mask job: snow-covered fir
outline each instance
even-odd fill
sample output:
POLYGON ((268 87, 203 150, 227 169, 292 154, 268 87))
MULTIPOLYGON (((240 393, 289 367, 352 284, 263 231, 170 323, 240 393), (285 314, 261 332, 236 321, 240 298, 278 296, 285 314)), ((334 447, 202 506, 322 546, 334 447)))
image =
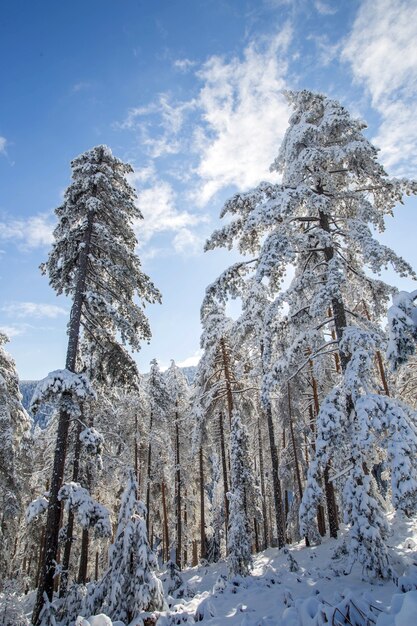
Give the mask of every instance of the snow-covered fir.
POLYGON ((153 358, 148 374, 140 374, 132 354, 151 333, 143 308, 161 296, 140 266, 132 224, 142 217, 127 177, 133 171, 105 146, 97 146, 72 161, 73 179, 58 210, 53 247, 43 268, 57 294, 65 293, 71 300, 66 368, 54 370, 31 391, 31 411, 48 417, 34 424, 23 407, 15 365, 2 347, 7 337, 0 335, 1 479, 0 625, 28 626, 172 626, 180 624, 255 626, 409 626, 417 622, 417 464, 416 291, 401 291, 381 279, 381 273, 389 264, 399 276, 417 277, 407 262, 379 241, 376 235, 403 196, 417 193, 417 182, 387 176, 365 134, 365 126, 336 101, 308 90, 285 94, 293 111, 280 151, 272 166, 281 179, 232 196, 221 211, 226 223, 208 239, 206 250, 222 247, 239 253, 239 258, 208 286, 201 307, 201 360, 189 377, 173 360, 166 370, 153 358), (239 301, 235 318, 229 300, 239 301))

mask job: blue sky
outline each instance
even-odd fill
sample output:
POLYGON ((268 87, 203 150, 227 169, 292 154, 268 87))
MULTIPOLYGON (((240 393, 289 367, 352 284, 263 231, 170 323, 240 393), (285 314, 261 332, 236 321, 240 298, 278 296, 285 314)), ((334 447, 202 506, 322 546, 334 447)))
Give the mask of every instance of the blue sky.
MULTIPOLYGON (((130 162, 136 170, 132 178, 145 219, 136 228, 143 267, 163 293, 163 305, 147 308, 154 336, 150 346, 144 346, 137 359, 143 372, 155 355, 164 366, 173 358, 182 365, 197 363, 200 331, 199 310, 205 288, 233 259, 232 252, 201 252, 205 239, 219 223, 221 204, 237 189, 247 189, 273 176, 268 172, 286 128, 289 112, 281 91, 286 88, 310 88, 335 97, 368 123, 367 134, 381 150, 381 159, 390 174, 416 176, 417 154, 417 117, 414 110, 417 92, 417 0, 407 0, 72 0, 67 2, 18 0, 3 3, 0 31, 2 97, 0 103, 0 326, 10 335, 9 352, 14 356, 21 378, 39 378, 64 365, 69 301, 56 297, 37 267, 47 256, 52 239, 53 212, 70 180, 70 159, 98 143, 108 144, 117 156, 130 162)), ((416 199, 410 199, 388 222, 383 239, 417 268, 416 231, 416 199)), ((417 287, 388 273, 387 277, 401 288, 417 287)))

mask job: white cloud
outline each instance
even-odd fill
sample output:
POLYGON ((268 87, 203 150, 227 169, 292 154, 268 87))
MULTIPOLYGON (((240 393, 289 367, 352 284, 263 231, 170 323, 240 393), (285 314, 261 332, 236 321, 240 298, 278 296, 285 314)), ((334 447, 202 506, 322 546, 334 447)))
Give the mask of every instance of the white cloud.
POLYGON ((287 26, 272 39, 253 42, 245 49, 243 59, 235 57, 228 61, 218 56, 211 57, 197 74, 203 83, 198 100, 202 113, 203 123, 195 133, 195 149, 200 155, 197 173, 203 182, 196 193, 196 198, 202 206, 219 190, 231 184, 244 190, 267 178, 272 179, 268 169, 275 156, 288 123, 289 110, 281 92, 285 87, 285 76, 287 67, 284 56, 291 39, 291 28, 287 26))
POLYGON ((355 79, 366 87, 372 99, 372 104, 381 116, 381 125, 374 141, 381 149, 381 159, 388 168, 402 174, 414 174, 417 163, 417 121, 414 114, 415 103, 417 94, 417 3, 406 0, 365 0, 362 5, 355 20, 352 31, 346 41, 341 57, 350 63, 355 79))
POLYGON ((0 240, 5 241, 12 241, 18 245, 25 249, 32 249, 50 245, 53 241, 53 231, 55 224, 50 214, 39 214, 25 219, 6 219, 0 223, 0 240))
POLYGON ((201 358, 202 354, 202 350, 199 349, 192 355, 188 357, 183 360, 176 363, 177 367, 184 367, 197 366, 201 358))
POLYGON ((5 137, 1 136, 0 137, 0 154, 7 155, 6 150, 7 141, 5 137))
POLYGON ((176 198, 174 191, 169 183, 155 179, 152 186, 139 191, 137 203, 143 215, 144 219, 136 222, 134 228, 140 246, 148 242, 154 234, 170 231, 179 234, 190 226, 194 226, 203 221, 205 217, 201 215, 195 215, 185 211, 178 211, 175 206, 176 198))
MULTIPOLYGON (((326 2, 322 0, 315 0, 314 5, 316 9, 320 14, 325 15, 332 15, 336 13, 337 11, 337 6, 332 6, 332 1, 326 2)), ((335 4, 335 0, 333 0, 333 4, 335 4)))
POLYGON ((28 325, 22 324, 20 325, 1 325, 0 327, 0 331, 4 333, 9 339, 14 337, 17 336, 24 334, 28 327, 28 325))
POLYGON ((29 317, 36 318, 55 318, 61 315, 67 315, 67 310, 62 307, 56 305, 27 302, 14 302, 3 306, 1 310, 7 314, 19 318, 25 318, 29 317))
POLYGON ((146 146, 150 157, 156 159, 166 155, 175 154, 180 151, 181 145, 178 135, 182 129, 186 114, 196 106, 196 102, 192 100, 184 102, 178 102, 172 103, 168 94, 161 93, 157 101, 145 106, 135 107, 130 109, 125 119, 120 123, 115 124, 118 128, 136 131, 139 134, 141 146, 146 146), (158 124, 152 123, 152 116, 156 116, 158 124))
POLYGON ((188 256, 198 254, 199 252, 203 252, 203 246, 205 238, 198 235, 187 228, 181 228, 174 237, 173 242, 173 246, 176 252, 183 255, 188 256))
POLYGON ((180 71, 185 73, 186 72, 196 64, 195 61, 193 61, 187 58, 183 58, 185 59, 178 59, 174 61, 173 66, 180 71))

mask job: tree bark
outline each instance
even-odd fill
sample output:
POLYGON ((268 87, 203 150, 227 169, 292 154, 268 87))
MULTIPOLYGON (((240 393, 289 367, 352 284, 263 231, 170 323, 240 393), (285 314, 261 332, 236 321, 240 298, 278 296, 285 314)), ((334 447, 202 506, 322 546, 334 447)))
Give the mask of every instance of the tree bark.
POLYGON ((79 565, 78 578, 77 583, 85 585, 87 578, 88 558, 89 538, 89 529, 84 528, 82 532, 81 552, 80 556, 79 565))
POLYGON ((163 521, 165 541, 165 562, 169 562, 169 539, 168 522, 167 511, 166 500, 165 487, 165 483, 166 482, 162 481, 161 489, 162 493, 163 517, 163 521))
POLYGON ((225 379, 226 385, 226 391, 227 405, 229 421, 229 426, 231 426, 233 409, 234 407, 232 389, 232 380, 230 368, 230 363, 229 356, 227 352, 226 345, 224 338, 221 338, 220 343, 223 365, 225 379))
MULTIPOLYGON (((48 509, 46 525, 45 546, 46 546, 41 579, 38 589, 36 601, 32 616, 32 623, 37 626, 41 623, 39 618, 44 602, 44 592, 51 602, 53 595, 55 566, 58 550, 58 539, 61 514, 61 502, 57 497, 63 481, 67 448, 69 425, 71 416, 66 410, 61 410, 59 416, 48 509)), ((94 214, 89 210, 87 217, 87 225, 84 236, 83 245, 80 251, 76 287, 71 312, 68 332, 69 336, 66 360, 66 369, 75 373, 82 310, 84 302, 87 271, 87 266, 93 228, 94 214)))
MULTIPOLYGON (((206 545, 205 522, 205 508, 204 485, 204 474, 203 451, 202 446, 200 446, 199 451, 199 466, 200 488, 200 537, 201 547, 200 551, 201 559, 206 559, 206 545)), ((194 543, 193 548, 194 550, 194 543)))
POLYGON ((151 410, 150 418, 149 437, 148 451, 147 474, 146 497, 146 510, 147 508, 146 519, 147 533, 149 537, 150 523, 150 497, 151 475, 151 458, 152 448, 151 443, 153 420, 153 415, 151 410))
POLYGON ((176 506, 177 528, 176 564, 181 570, 182 558, 182 525, 181 512, 182 514, 181 505, 181 480, 180 457, 180 446, 179 427, 178 402, 176 401, 175 423, 176 439, 176 506))
MULTIPOLYGON (((69 571, 70 558, 73 540, 74 515, 72 510, 69 510, 66 531, 66 536, 64 546, 64 551, 60 581, 59 597, 61 598, 65 596, 68 587, 69 571)), ((73 472, 72 479, 75 483, 78 481, 80 461, 81 442, 80 437, 82 426, 80 421, 78 421, 75 431, 75 444, 74 449, 73 472)))
POLYGON ((223 413, 221 410, 219 413, 219 423, 220 441, 222 464, 223 484, 224 490, 225 512, 225 526, 226 530, 225 535, 227 545, 227 538, 229 515, 229 501, 227 495, 229 490, 228 483, 227 461, 226 452, 225 439, 224 434, 223 413))
POLYGON ((272 477, 274 497, 275 516, 276 520, 277 538, 277 543, 279 548, 283 548, 285 544, 285 527, 282 503, 282 496, 281 483, 279 477, 279 464, 278 453, 275 441, 274 429, 271 404, 267 403, 266 412, 270 447, 272 470, 272 477))
POLYGON ((265 478, 264 473, 264 466, 262 444, 261 432, 260 417, 258 417, 258 441, 259 463, 260 480, 262 503, 263 529, 263 549, 267 549, 268 545, 269 545, 268 530, 267 516, 266 501, 265 478))

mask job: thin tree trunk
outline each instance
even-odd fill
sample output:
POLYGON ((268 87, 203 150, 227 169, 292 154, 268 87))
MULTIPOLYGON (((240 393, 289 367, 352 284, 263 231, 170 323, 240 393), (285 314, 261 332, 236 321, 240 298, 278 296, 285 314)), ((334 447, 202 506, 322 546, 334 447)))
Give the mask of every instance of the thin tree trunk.
POLYGON ((177 525, 177 535, 176 558, 176 563, 180 570, 181 569, 182 555, 182 540, 181 497, 181 480, 180 457, 180 449, 179 426, 178 422, 179 418, 178 411, 178 401, 176 401, 175 423, 176 437, 176 503, 177 525))
MULTIPOLYGON (((69 570, 70 558, 73 541, 74 514, 72 510, 69 510, 66 528, 66 536, 64 546, 64 551, 60 581, 59 596, 61 598, 65 596, 67 590, 69 577, 69 570)), ((80 436, 82 425, 79 420, 76 425, 75 434, 74 459, 73 462, 73 473, 72 478, 73 482, 77 482, 79 474, 80 458, 81 445, 80 436)))
POLYGON ((162 493, 163 516, 163 520, 165 540, 165 562, 169 562, 169 535, 168 526, 167 509, 166 502, 165 487, 165 483, 166 482, 162 481, 161 489, 162 493))
POLYGON ((200 537, 201 547, 200 551, 201 559, 206 559, 206 544, 205 521, 205 507, 204 484, 204 473, 203 454, 203 450, 201 445, 199 451, 199 465, 200 487, 200 537))
MULTIPOLYGON (((384 392, 386 396, 390 396, 385 370, 381 353, 378 349, 376 352, 376 359, 379 372, 384 392)), ((367 320, 371 322, 371 318, 366 303, 362 299, 362 304, 367 320)))
POLYGON ((98 550, 96 550, 95 559, 95 579, 97 582, 99 575, 99 554, 98 550))
MULTIPOLYGON (((188 535, 187 531, 188 525, 188 520, 187 499, 187 491, 185 488, 184 501, 184 508, 183 506, 184 512, 184 527, 187 534, 188 535)), ((185 567, 187 564, 188 558, 187 541, 187 537, 186 535, 186 541, 184 542, 183 559, 183 563, 185 567)))
POLYGON ((223 363, 224 374, 226 383, 226 391, 227 403, 229 422, 229 426, 231 426, 233 409, 234 407, 232 389, 232 379, 230 369, 230 360, 228 355, 224 338, 221 338, 220 343, 221 350, 223 363))
POLYGON ((279 466, 278 453, 275 441, 274 428, 273 424, 272 409, 270 403, 267 404, 266 411, 270 447, 272 470, 272 476, 276 524, 277 534, 277 542, 279 549, 285 546, 285 526, 283 513, 281 484, 279 477, 279 466))
POLYGON ((265 481, 264 470, 264 466, 261 434, 260 417, 258 417, 258 440, 259 462, 260 481, 262 502, 263 528, 263 534, 264 532, 263 541, 263 548, 265 549, 269 546, 268 527, 267 519, 266 498, 265 481))
POLYGON ((151 475, 151 458, 152 448, 151 443, 153 420, 153 415, 152 410, 150 416, 149 438, 148 451, 147 474, 146 497, 146 510, 147 508, 146 519, 147 533, 149 537, 150 523, 150 497, 151 475))
MULTIPOLYGON (((339 529, 338 520, 338 516, 334 486, 332 482, 330 482, 329 478, 330 462, 328 461, 323 475, 324 481, 329 530, 330 537, 337 538, 337 534, 339 529)), ((312 381, 314 409, 317 418, 320 408, 318 395, 317 382, 313 373, 312 363, 310 360, 311 377, 312 381)), ((315 426, 313 421, 312 424, 313 432, 315 435, 315 426)), ((319 532, 322 534, 320 530, 320 523, 319 526, 319 532)), ((315 451, 315 442, 313 447, 315 451)))
POLYGON ((225 512, 225 523, 226 531, 225 536, 227 545, 227 539, 229 516, 229 501, 227 495, 229 490, 228 483, 227 463, 224 430, 223 417, 223 413, 221 410, 219 413, 219 421, 220 441, 222 464, 223 482, 224 490, 225 512))
MULTIPOLYGON (((41 579, 38 589, 36 601, 32 616, 32 623, 37 626, 40 622, 39 618, 44 602, 44 592, 52 602, 54 583, 55 563, 57 562, 58 542, 62 504, 58 498, 58 494, 63 482, 69 427, 71 416, 67 411, 61 409, 59 417, 49 499, 49 503, 47 515, 45 541, 45 552, 41 579)), ((69 337, 66 360, 66 369, 75 373, 82 309, 84 302, 88 259, 93 228, 93 212, 89 211, 87 218, 87 225, 84 236, 83 245, 80 250, 77 280, 73 302, 71 310, 68 333, 69 337)))
POLYGON ((84 585, 86 584, 87 576, 88 559, 89 537, 89 529, 83 529, 82 534, 81 550, 79 564, 78 578, 77 582, 84 585))

